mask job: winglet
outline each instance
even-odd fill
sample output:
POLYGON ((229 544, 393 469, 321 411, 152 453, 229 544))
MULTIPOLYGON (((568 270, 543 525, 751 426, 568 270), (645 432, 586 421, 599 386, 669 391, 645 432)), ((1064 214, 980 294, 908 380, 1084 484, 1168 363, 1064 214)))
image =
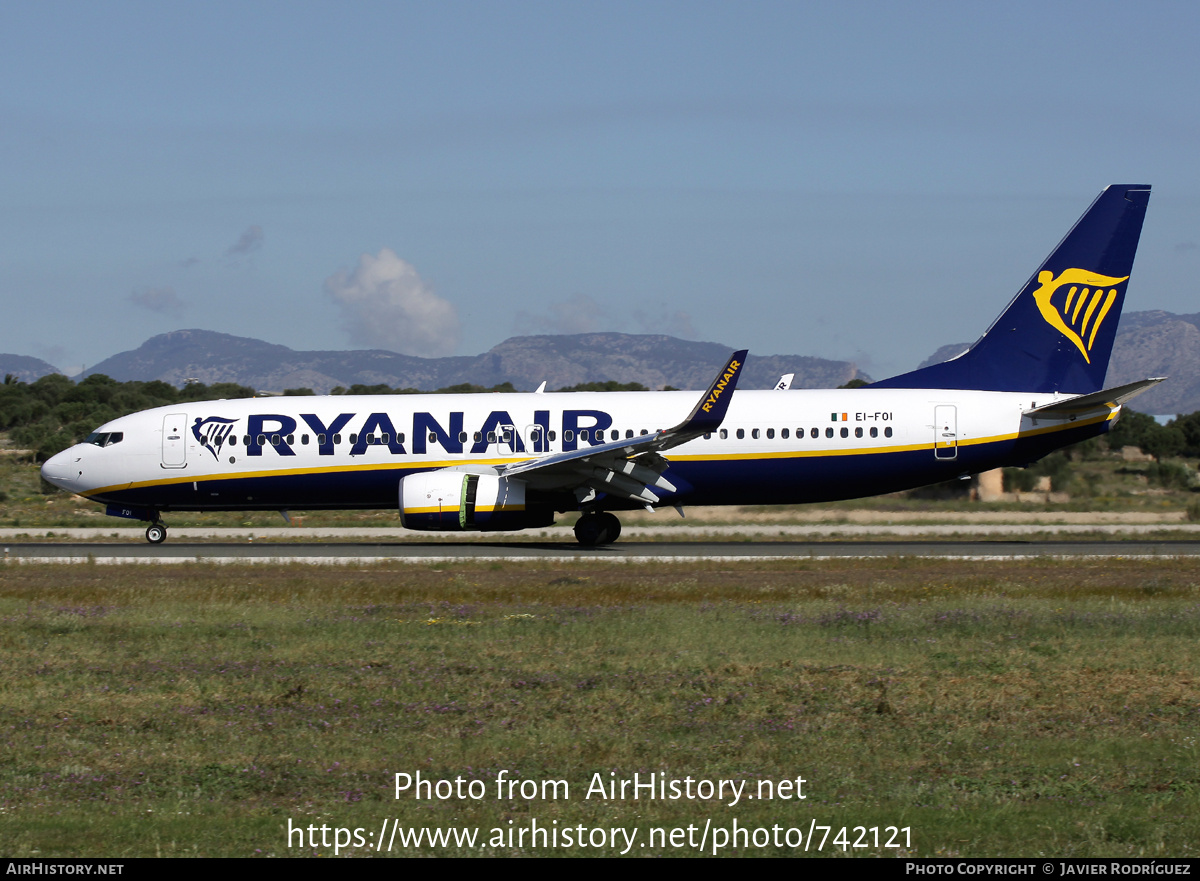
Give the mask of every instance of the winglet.
POLYGON ((534 472, 548 473, 560 468, 579 481, 576 492, 591 492, 590 498, 578 497, 580 505, 588 504, 597 490, 639 502, 653 504, 660 500, 651 487, 676 493, 676 486, 661 475, 669 463, 658 452, 671 449, 718 428, 724 419, 749 350, 740 350, 731 356, 685 420, 673 428, 637 437, 544 456, 502 466, 498 469, 505 477, 534 472))
POLYGON ((676 427, 669 430, 669 434, 685 433, 694 436, 718 429, 723 421, 737 383, 744 366, 748 350, 741 350, 733 353, 686 419, 676 427))

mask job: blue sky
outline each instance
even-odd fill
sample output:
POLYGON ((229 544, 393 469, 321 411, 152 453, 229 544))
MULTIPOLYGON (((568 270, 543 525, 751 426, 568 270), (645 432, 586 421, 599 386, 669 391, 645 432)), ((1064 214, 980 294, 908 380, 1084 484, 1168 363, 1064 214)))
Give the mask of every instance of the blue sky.
POLYGON ((665 333, 773 352, 853 359, 876 378, 909 369, 940 345, 976 338, 1106 183, 1151 183, 1155 189, 1126 308, 1200 312, 1200 61, 1200 5, 1185 3, 454 3, 9 3, 0 8, 0 351, 38 356, 67 369, 93 363, 168 330, 195 326, 312 350, 376 346, 419 354, 474 354, 516 334, 597 330, 665 333))

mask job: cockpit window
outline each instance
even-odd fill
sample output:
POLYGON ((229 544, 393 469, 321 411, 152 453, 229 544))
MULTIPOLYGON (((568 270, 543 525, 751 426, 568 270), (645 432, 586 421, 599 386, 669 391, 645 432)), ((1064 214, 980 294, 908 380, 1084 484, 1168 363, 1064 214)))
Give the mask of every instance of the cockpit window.
POLYGON ((107 433, 93 432, 85 438, 84 443, 93 444, 100 447, 104 447, 119 443, 123 440, 123 432, 115 432, 107 433))

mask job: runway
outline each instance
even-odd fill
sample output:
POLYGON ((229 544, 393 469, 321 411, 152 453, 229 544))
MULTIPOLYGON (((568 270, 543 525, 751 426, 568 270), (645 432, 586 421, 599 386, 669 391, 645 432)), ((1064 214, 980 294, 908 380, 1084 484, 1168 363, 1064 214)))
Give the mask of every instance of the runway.
POLYGON ((157 564, 185 563, 234 564, 262 563, 278 565, 294 564, 359 565, 387 562, 403 563, 567 561, 617 563, 683 563, 701 561, 793 560, 906 557, 983 560, 992 559, 1119 557, 1200 557, 1200 541, 1140 539, 1130 540, 904 540, 888 541, 654 541, 622 542, 600 548, 584 548, 570 541, 358 542, 173 542, 161 545, 88 542, 5 542, 2 559, 11 563, 157 564))

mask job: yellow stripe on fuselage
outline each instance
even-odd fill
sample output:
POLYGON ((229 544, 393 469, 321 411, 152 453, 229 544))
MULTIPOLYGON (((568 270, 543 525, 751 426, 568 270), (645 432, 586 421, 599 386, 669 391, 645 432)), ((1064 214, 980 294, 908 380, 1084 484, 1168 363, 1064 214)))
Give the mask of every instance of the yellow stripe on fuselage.
MULTIPOLYGON (((459 507, 455 505, 443 505, 439 506, 406 507, 404 510, 406 514, 453 513, 457 514, 459 507)), ((473 508, 476 513, 487 513, 521 511, 527 510, 525 505, 508 505, 490 506, 478 505, 473 508)))

